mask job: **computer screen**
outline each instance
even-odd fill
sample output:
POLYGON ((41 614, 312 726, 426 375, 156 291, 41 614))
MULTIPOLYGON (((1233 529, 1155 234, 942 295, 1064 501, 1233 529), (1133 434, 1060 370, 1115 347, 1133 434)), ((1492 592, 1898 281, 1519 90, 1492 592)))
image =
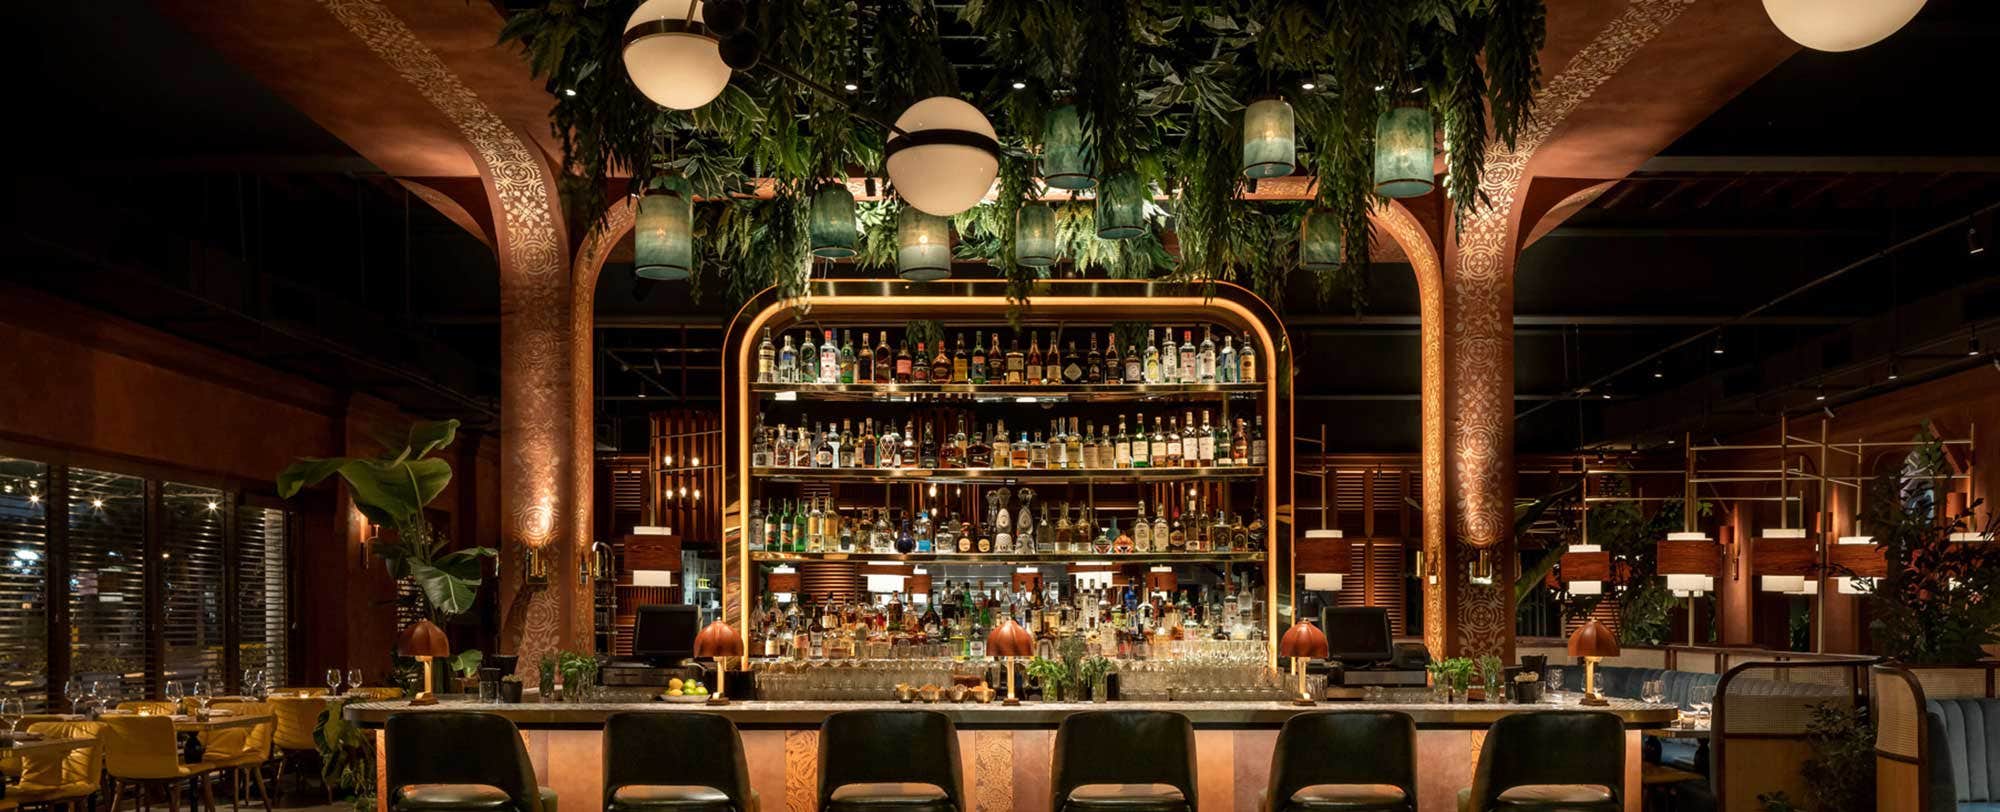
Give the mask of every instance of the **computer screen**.
POLYGON ((1369 662, 1386 662, 1393 658, 1393 644, 1387 610, 1380 607, 1328 607, 1323 610, 1323 624, 1329 645, 1329 658, 1351 664, 1369 662))
POLYGON ((692 656, 698 623, 697 607, 686 605, 647 605, 637 607, 633 643, 633 656, 668 665, 676 665, 681 660, 692 656))

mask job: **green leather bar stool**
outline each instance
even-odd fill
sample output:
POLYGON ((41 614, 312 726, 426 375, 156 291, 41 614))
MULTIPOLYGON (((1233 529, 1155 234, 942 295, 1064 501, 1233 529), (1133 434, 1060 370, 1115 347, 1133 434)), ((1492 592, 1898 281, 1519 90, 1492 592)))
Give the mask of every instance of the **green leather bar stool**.
POLYGON ((819 811, 824 812, 965 812, 956 727, 946 715, 931 711, 865 711, 844 711, 829 715, 822 724, 819 739, 819 811))
POLYGON ((1625 778, 1625 732, 1620 717, 1607 712, 1545 711, 1507 715, 1492 725, 1483 744, 1471 788, 1460 792, 1460 812, 1618 812, 1623 809, 1623 786, 1625 778))
POLYGON ((750 787, 744 750, 737 727, 729 719, 708 712, 642 712, 615 713, 606 720, 603 742, 604 808, 609 812, 758 812, 758 798, 750 787))
POLYGON ((1415 724, 1405 713, 1324 711, 1295 715, 1282 727, 1273 752, 1269 786, 1260 807, 1266 812, 1414 812, 1417 807, 1415 724))
POLYGON ((512 722, 498 715, 455 711, 420 711, 391 714, 385 725, 384 738, 387 786, 382 787, 397 812, 557 812, 554 790, 539 787, 520 732, 512 722))
POLYGON ((1190 721, 1182 714, 1154 711, 1095 711, 1072 714, 1063 721, 1056 736, 1052 767, 1052 812, 1195 812, 1198 804, 1194 734, 1190 721))

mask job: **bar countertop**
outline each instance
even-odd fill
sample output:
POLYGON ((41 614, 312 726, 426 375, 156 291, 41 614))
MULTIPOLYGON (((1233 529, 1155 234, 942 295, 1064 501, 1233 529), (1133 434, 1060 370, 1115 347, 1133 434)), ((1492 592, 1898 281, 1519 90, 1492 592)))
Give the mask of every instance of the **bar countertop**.
POLYGON ((1678 714, 1676 706, 1610 698, 1608 706, 1591 707, 1574 704, 1386 703, 1330 701, 1307 707, 1280 702, 1215 701, 1070 703, 1026 702, 1014 707, 995 703, 902 703, 890 701, 782 701, 736 700, 718 707, 699 703, 637 702, 530 702, 502 704, 447 698, 435 705, 413 706, 402 700, 349 703, 343 717, 365 727, 379 727, 389 715, 406 712, 473 711, 500 714, 524 729, 561 730, 599 730, 610 714, 637 711, 693 711, 717 713, 730 718, 744 729, 814 729, 831 713, 849 710, 936 710, 949 716, 963 729, 1053 729, 1070 713, 1098 710, 1160 710, 1186 714, 1198 729, 1276 729, 1292 716, 1302 712, 1391 710, 1408 713, 1422 729, 1484 729, 1504 715, 1532 711, 1607 711, 1618 715, 1629 729, 1663 728, 1671 724, 1678 714))

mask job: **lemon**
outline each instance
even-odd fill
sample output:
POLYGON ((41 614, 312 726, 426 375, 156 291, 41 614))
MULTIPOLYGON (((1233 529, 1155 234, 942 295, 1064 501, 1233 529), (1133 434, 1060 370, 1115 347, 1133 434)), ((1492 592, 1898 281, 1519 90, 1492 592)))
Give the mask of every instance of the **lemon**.
POLYGON ((682 690, 684 687, 684 681, 679 678, 672 678, 669 682, 668 686, 669 690, 682 690))

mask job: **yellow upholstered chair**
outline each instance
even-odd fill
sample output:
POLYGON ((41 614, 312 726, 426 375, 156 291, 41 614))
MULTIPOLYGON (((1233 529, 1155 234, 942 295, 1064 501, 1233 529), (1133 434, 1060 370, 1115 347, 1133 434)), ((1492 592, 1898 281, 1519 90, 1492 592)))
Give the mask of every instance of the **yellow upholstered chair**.
POLYGON ((131 785, 143 803, 147 789, 158 787, 165 791, 169 812, 178 812, 178 794, 173 785, 184 780, 195 782, 200 788, 206 805, 212 810, 214 806, 211 788, 205 778, 219 766, 215 762, 205 761, 195 764, 181 763, 173 720, 165 716, 118 715, 100 718, 105 726, 99 741, 103 744, 105 769, 112 779, 112 810, 118 808, 124 788, 131 785))
POLYGON ((116 710, 157 715, 169 715, 181 713, 179 703, 165 700, 129 700, 121 702, 116 706, 116 710))
MULTIPOLYGON (((23 766, 19 756, 10 752, 0 753, 0 775, 9 780, 18 780, 22 774, 23 766)), ((22 716, 17 728, 22 731, 29 731, 35 723, 58 721, 66 721, 72 718, 61 714, 40 713, 42 714, 26 714, 22 716)))
MULTIPOLYGON (((270 800, 263 774, 263 767, 271 761, 276 724, 275 718, 248 727, 226 728, 213 732, 204 761, 216 762, 232 775, 232 805, 240 806, 248 796, 248 788, 254 785, 267 812, 270 808, 270 800)), ((212 703, 211 710, 229 710, 243 716, 272 716, 271 703, 245 702, 212 703)))
POLYGON ((325 687, 284 687, 270 690, 269 695, 273 697, 323 697, 329 693, 325 687))
POLYGON ((28 731, 53 739, 83 738, 100 741, 62 753, 25 755, 20 783, 9 789, 9 799, 33 806, 69 807, 84 801, 84 808, 94 808, 94 797, 100 789, 104 762, 104 754, 100 738, 105 727, 104 723, 81 721, 37 722, 29 726, 28 731))
POLYGON ((358 698, 365 697, 371 701, 384 701, 402 698, 405 694, 404 689, 399 687, 373 686, 362 686, 349 689, 348 695, 358 698))
POLYGON ((289 763, 299 757, 318 758, 317 744, 314 740, 314 730, 322 714, 330 705, 322 690, 321 696, 304 698, 272 696, 268 701, 274 719, 273 744, 278 751, 278 772, 275 780, 281 782, 289 763))

